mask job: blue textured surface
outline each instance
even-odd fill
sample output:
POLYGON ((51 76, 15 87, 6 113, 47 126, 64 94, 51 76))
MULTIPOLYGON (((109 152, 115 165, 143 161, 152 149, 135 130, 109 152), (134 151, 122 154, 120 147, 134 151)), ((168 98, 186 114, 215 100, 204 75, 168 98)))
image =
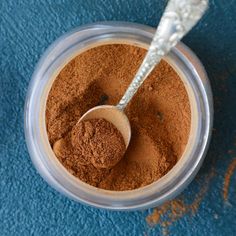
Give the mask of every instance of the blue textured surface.
MULTIPOLYGON (((80 0, 0 0, 0 131, 1 135, 0 144, 0 235, 157 235, 163 232, 160 225, 149 227, 145 220, 151 210, 132 212, 111 212, 84 206, 68 199, 55 191, 45 183, 36 171, 30 160, 24 139, 23 130, 23 105, 28 84, 36 63, 44 51, 54 40, 65 32, 85 23, 108 20, 117 20, 137 22, 153 26, 157 24, 166 1, 162 0, 93 0, 86 1, 80 0)), ((223 200, 222 191, 224 180, 224 176, 229 165, 236 156, 236 49, 235 45, 236 39, 236 0, 212 0, 207 14, 201 22, 183 41, 193 49, 202 61, 205 66, 212 84, 215 101, 215 117, 213 139, 206 160, 197 177, 179 198, 187 202, 198 193, 200 186, 204 186, 209 172, 213 168, 216 174, 210 181, 210 185, 195 215, 187 213, 168 227, 169 235, 236 235, 236 207, 236 172, 232 176, 229 189, 228 201, 223 200)))

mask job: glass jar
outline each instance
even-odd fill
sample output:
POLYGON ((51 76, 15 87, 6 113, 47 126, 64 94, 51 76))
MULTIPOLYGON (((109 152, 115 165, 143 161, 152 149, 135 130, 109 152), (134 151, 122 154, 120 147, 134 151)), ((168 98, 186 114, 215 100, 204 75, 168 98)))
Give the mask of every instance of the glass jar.
POLYGON ((25 135, 28 148, 31 158, 40 175, 53 187, 62 193, 73 199, 83 203, 102 208, 121 210, 135 210, 153 207, 173 198, 183 190, 191 181, 201 166, 209 144, 212 128, 213 110, 211 89, 209 83, 206 73, 201 63, 191 50, 182 43, 180 43, 164 58, 175 70, 179 75, 185 86, 189 97, 191 109, 191 126, 189 139, 185 150, 182 156, 175 166, 164 176, 157 181, 147 186, 138 189, 126 191, 110 191, 97 188, 87 184, 70 174, 58 160, 54 154, 48 140, 45 121, 45 114, 47 97, 53 82, 63 67, 73 58, 79 54, 87 50, 100 45, 120 43, 118 44, 129 44, 147 49, 152 39, 155 29, 148 26, 130 23, 120 22, 107 22, 103 23, 91 24, 76 29, 64 35, 54 42, 46 51, 40 60, 36 68, 29 86, 28 92, 25 104, 25 135))

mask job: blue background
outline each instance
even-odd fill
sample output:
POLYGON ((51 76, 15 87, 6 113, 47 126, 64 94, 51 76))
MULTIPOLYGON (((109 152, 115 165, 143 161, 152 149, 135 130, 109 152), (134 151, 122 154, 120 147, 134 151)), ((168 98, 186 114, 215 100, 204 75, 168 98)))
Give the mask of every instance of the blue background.
MULTIPOLYGON (((152 210, 129 212, 113 212, 91 208, 80 204, 66 198, 47 185, 35 170, 29 157, 24 139, 23 128, 23 107, 28 84, 37 62, 44 51, 56 38, 75 27, 88 23, 107 20, 115 20, 136 22, 149 25, 156 26, 166 3, 164 0, 86 0, 0 0, 0 153, 0 235, 157 235, 163 233, 162 226, 158 225, 151 227, 147 224, 145 218, 152 210)), ((236 235, 236 187, 236 173, 232 176, 229 191, 228 201, 223 200, 222 191, 224 180, 224 176, 229 165, 236 156, 236 46, 236 0, 211 0, 209 10, 202 20, 183 41, 194 50, 206 67, 213 89, 215 104, 215 116, 213 137, 207 157, 197 177, 179 198, 187 202, 198 193, 199 187, 205 186, 209 174, 213 168, 215 175, 210 181, 210 185, 195 215, 186 214, 168 227, 169 235, 236 235)))

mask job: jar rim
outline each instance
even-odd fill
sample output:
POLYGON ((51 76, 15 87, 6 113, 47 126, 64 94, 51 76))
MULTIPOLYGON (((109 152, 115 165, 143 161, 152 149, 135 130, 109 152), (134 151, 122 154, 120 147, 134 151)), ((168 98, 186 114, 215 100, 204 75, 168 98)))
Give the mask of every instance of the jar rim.
POLYGON ((186 82, 191 88, 192 95, 196 101, 196 109, 197 123, 198 127, 195 127, 195 140, 191 145, 195 148, 193 152, 188 154, 190 159, 183 163, 181 168, 178 166, 184 155, 180 159, 176 165, 163 177, 149 185, 134 190, 122 191, 112 191, 100 189, 84 183, 69 173, 59 162, 52 151, 48 140, 46 131, 45 114, 47 96, 56 75, 74 56, 79 54, 91 47, 106 44, 124 42, 139 46, 148 47, 155 30, 148 26, 125 22, 103 22, 86 25, 75 29, 56 40, 46 51, 39 62, 32 77, 29 87, 25 104, 25 135, 28 148, 31 158, 35 166, 43 178, 53 187, 70 197, 78 201, 94 206, 104 208, 121 210, 146 208, 158 205, 173 198, 188 185, 196 174, 202 163, 209 144, 212 128, 213 110, 211 89, 207 75, 200 61, 189 48, 180 42, 165 59, 178 72, 183 73, 181 79, 185 78, 186 82))

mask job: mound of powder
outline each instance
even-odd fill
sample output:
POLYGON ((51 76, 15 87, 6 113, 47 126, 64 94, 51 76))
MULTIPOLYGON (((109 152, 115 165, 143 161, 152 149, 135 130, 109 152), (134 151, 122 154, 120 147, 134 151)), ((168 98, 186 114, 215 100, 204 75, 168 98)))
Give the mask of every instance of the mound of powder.
POLYGON ((57 158, 69 172, 83 181, 95 187, 116 191, 131 190, 150 184, 159 179, 172 169, 181 156, 187 143, 190 129, 191 117, 189 99, 183 83, 176 72, 165 61, 161 61, 140 88, 125 110, 131 124, 132 136, 129 146, 123 158, 114 166, 108 169, 94 167, 96 163, 91 164, 91 156, 87 159, 82 155, 85 150, 76 149, 78 140, 76 136, 76 125, 80 117, 88 110, 95 106, 104 104, 113 105, 117 104, 132 80, 146 53, 144 49, 128 45, 115 44, 101 46, 91 49, 79 55, 69 62, 61 71, 55 80, 49 93, 46 109, 46 122, 49 141, 57 158))
POLYGON ((126 149, 125 144, 123 138, 121 134, 115 126, 111 123, 104 119, 93 119, 89 120, 83 121, 77 123, 72 129, 71 136, 71 142, 79 157, 85 165, 86 164, 92 163, 95 167, 100 168, 110 168, 116 165, 120 161, 124 154, 126 149))
POLYGON ((73 165, 87 165, 91 164, 97 168, 110 168, 116 165, 121 159, 124 155, 126 148, 123 138, 121 134, 113 124, 104 119, 92 119, 88 120, 79 122, 73 127, 71 132, 67 136, 56 141, 53 146, 53 150, 56 156, 66 160, 73 165))

